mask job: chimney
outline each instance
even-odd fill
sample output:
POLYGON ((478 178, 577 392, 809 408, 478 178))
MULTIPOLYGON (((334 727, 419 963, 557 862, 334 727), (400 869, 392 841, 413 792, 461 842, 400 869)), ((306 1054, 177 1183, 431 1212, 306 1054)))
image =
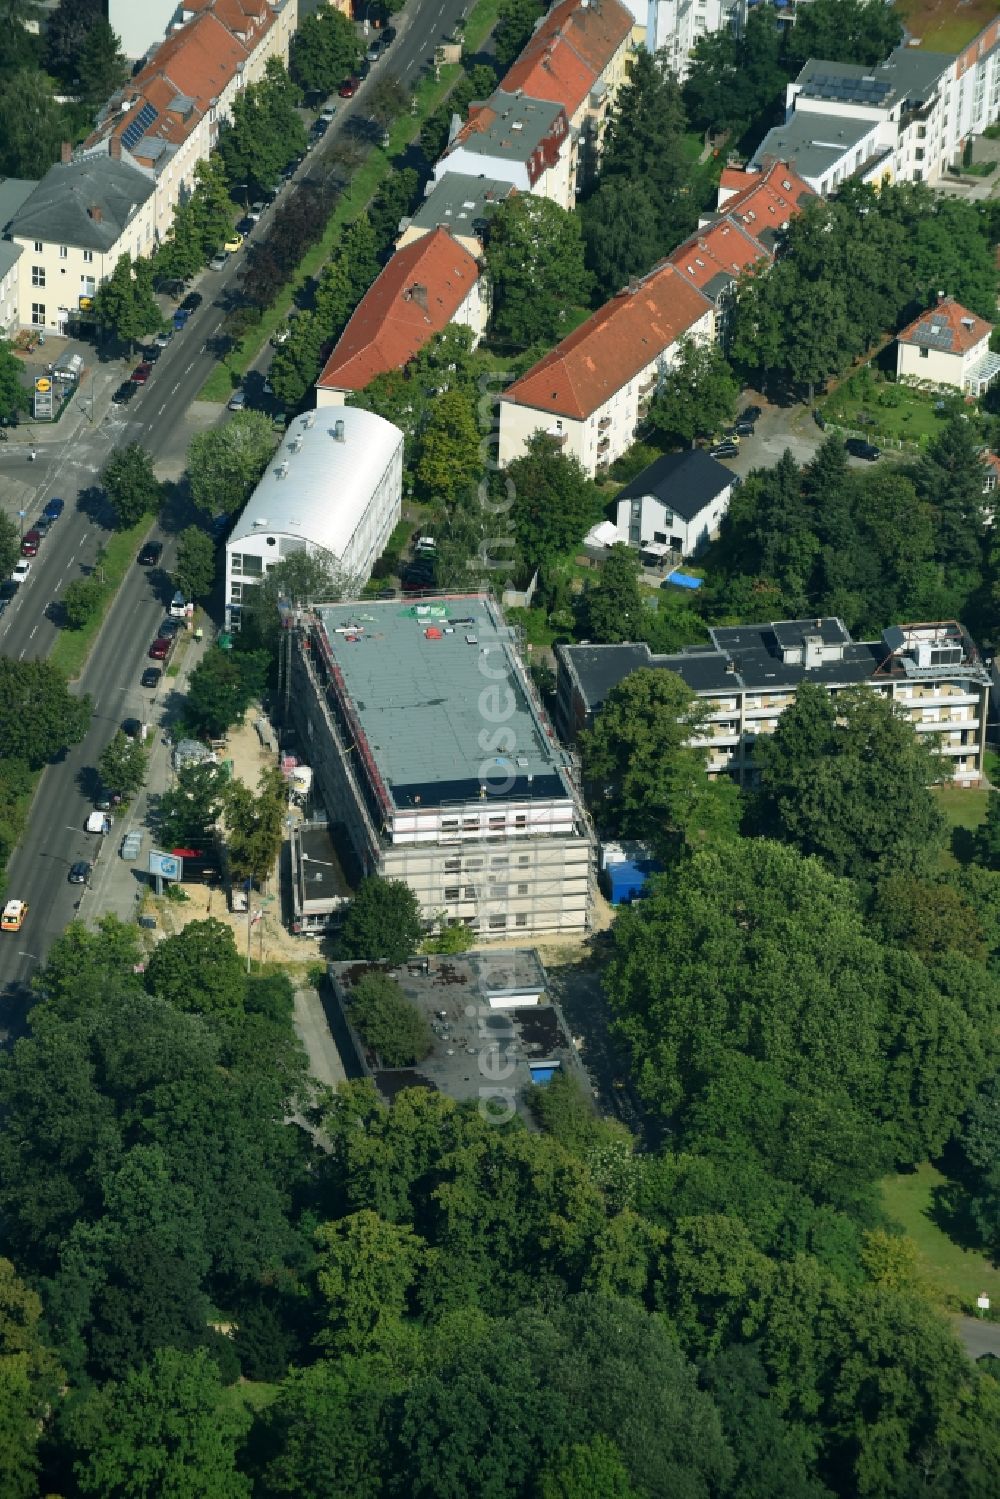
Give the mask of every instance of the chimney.
POLYGON ((939 304, 945 300, 946 294, 942 289, 937 292, 937 300, 939 304))
POLYGON ((122 146, 120 137, 114 134, 110 137, 109 144, 109 155, 112 160, 121 160, 122 156, 122 146))
POLYGON ((103 217, 101 208, 96 205, 91 205, 88 210, 88 214, 92 221, 97 224, 101 223, 103 217))
POLYGON ((407 297, 414 302, 427 314, 429 309, 428 306, 428 295, 427 288, 423 285, 419 283, 415 283, 408 290, 407 297))
POLYGON ((73 150, 71 141, 63 141, 61 144, 61 153, 60 158, 62 164, 67 165, 71 163, 73 150))

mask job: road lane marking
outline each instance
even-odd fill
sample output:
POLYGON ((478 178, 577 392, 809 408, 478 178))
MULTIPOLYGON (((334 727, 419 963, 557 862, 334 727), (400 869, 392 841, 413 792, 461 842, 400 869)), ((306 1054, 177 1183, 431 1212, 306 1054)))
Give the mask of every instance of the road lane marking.
POLYGON ((29 640, 33 639, 38 627, 37 623, 33 628, 30 633, 29 640))

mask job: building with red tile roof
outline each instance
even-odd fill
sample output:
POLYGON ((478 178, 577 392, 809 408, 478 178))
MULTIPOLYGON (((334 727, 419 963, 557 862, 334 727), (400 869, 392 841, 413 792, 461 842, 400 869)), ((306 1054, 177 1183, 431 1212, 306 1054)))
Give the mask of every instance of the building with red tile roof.
POLYGON ((619 0, 601 0, 597 5, 584 0, 562 0, 548 12, 506 74, 501 86, 505 92, 560 103, 567 113, 576 149, 574 186, 577 192, 596 168, 607 120, 621 85, 625 82, 635 18, 619 0))
POLYGON ((927 381, 937 385, 954 387, 978 398, 1000 374, 1000 356, 990 352, 990 339, 994 326, 961 305, 952 297, 942 297, 932 308, 916 317, 897 337, 897 378, 927 381))
POLYGON ((611 464, 631 444, 663 370, 670 367, 682 338, 712 339, 714 331, 714 305, 675 265, 665 261, 607 303, 504 392, 501 401, 499 457, 503 466, 524 452, 527 439, 539 430, 547 432, 592 475, 611 464))
POLYGON ((453 321, 470 327, 478 341, 485 327, 488 307, 481 283, 478 262, 443 228, 436 229, 397 251, 364 295, 316 382, 317 406, 343 404, 346 394, 362 389, 378 375, 404 367, 432 337, 453 321))

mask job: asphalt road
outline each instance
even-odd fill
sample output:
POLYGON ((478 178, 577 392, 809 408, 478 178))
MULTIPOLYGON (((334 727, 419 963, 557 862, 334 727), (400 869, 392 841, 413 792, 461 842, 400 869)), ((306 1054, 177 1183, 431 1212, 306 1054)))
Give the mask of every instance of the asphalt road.
MULTIPOLYGON (((39 444, 37 461, 29 465, 26 450, 9 447, 0 459, 4 472, 34 486, 27 508, 26 529, 54 494, 65 498, 66 511, 45 539, 28 578, 0 620, 0 653, 18 659, 46 657, 58 633, 50 608, 71 579, 88 574, 107 535, 108 510, 96 484, 113 448, 137 440, 157 463, 175 462, 186 446, 186 412, 216 362, 227 294, 234 289, 243 251, 220 272, 206 271, 196 285, 205 301, 163 351, 148 382, 128 407, 83 421, 72 441, 39 444)), ((25 835, 8 865, 7 894, 29 902, 29 915, 20 934, 6 934, 0 946, 0 1040, 19 1033, 30 998, 29 979, 74 913, 81 888, 68 883, 69 866, 78 859, 98 857, 100 840, 83 832, 96 784, 96 761, 125 716, 155 722, 159 708, 155 696, 138 685, 148 652, 171 592, 167 578, 175 553, 171 537, 154 531, 165 543, 160 573, 151 575, 136 566, 125 580, 75 690, 91 696, 94 714, 86 739, 45 770, 25 835)), ((393 74, 410 88, 433 62, 434 50, 466 11, 468 0, 414 0, 394 21, 398 35, 352 100, 340 102, 333 126, 300 166, 297 181, 314 174, 333 142, 351 119, 364 119, 367 95, 378 78, 393 74)), ((117 838, 112 834, 103 857, 117 856, 117 838)), ((254 234, 266 233, 270 208, 254 234)))

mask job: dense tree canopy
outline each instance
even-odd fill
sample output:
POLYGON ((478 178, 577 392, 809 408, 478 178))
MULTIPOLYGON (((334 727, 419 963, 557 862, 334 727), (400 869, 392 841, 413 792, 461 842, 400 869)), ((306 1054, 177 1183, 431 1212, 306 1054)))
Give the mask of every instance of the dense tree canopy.
POLYGON ((549 199, 518 193, 504 201, 492 215, 485 259, 493 295, 493 328, 496 335, 520 348, 542 343, 550 346, 574 326, 568 320, 574 308, 587 304, 592 279, 585 267, 579 218, 549 199))

